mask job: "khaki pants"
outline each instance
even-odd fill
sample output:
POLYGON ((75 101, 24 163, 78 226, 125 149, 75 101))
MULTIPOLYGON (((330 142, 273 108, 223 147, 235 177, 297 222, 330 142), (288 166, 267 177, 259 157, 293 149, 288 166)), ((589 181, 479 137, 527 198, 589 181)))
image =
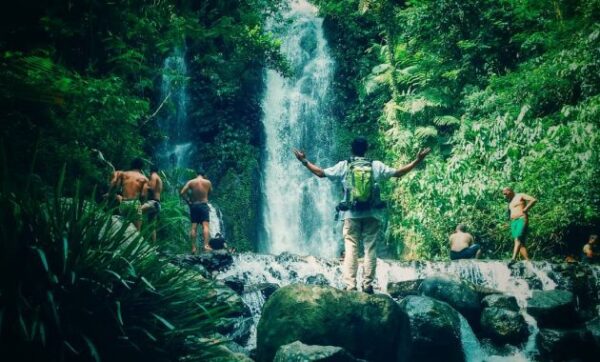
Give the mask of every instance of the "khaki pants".
POLYGON ((344 219, 343 232, 345 251, 345 256, 343 266, 343 277, 347 288, 356 288, 356 278, 358 263, 358 249, 359 241, 362 239, 364 245, 363 282, 363 288, 371 285, 374 279, 376 270, 376 250, 375 248, 380 228, 380 220, 370 217, 368 218, 344 219))

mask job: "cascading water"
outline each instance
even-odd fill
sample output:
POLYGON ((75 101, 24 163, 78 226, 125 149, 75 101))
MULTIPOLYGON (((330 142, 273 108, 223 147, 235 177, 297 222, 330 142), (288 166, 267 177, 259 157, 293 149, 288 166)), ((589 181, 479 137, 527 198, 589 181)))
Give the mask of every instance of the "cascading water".
MULTIPOLYGON (((189 161, 193 148, 192 142, 189 138, 188 119, 187 67, 185 57, 185 47, 181 47, 174 50, 173 54, 165 59, 162 74, 161 99, 166 109, 163 113, 158 125, 165 134, 167 138, 161 147, 157 158, 160 166, 164 169, 172 169, 192 166, 189 161)), ((222 215, 217 208, 210 204, 210 236, 214 237, 218 234, 223 235, 222 215)))
MULTIPOLYGON (((532 294, 533 290, 553 290, 561 280, 560 274, 554 272, 555 265, 547 262, 523 262, 509 268, 505 262, 493 261, 462 260, 458 262, 399 261, 378 259, 376 282, 381 292, 386 293, 388 283, 420 279, 437 275, 445 275, 468 281, 476 285, 496 290, 515 297, 530 330, 530 337, 520 350, 516 347, 500 352, 488 345, 481 344, 463 317, 461 321, 461 338, 466 360, 470 362, 481 361, 529 361, 535 358, 537 347, 535 341, 538 330, 535 320, 526 313, 527 300, 532 294)), ((294 283, 325 284, 342 289, 344 285, 339 261, 319 258, 313 256, 301 257, 286 253, 277 256, 246 253, 234 255, 234 261, 231 268, 217 276, 218 279, 232 278, 242 281, 247 286, 257 285, 263 283, 275 283, 282 287, 294 283)), ((254 328, 246 346, 249 350, 256 346, 256 327, 265 298, 249 287, 250 291, 243 294, 242 298, 252 311, 254 328)), ((598 277, 600 266, 589 266, 589 274, 593 275, 590 288, 597 292, 600 288, 598 277)), ((358 284, 360 284, 363 272, 358 268, 358 284)))
POLYGON ((327 43, 323 35, 322 20, 316 16, 317 9, 305 0, 292 0, 281 14, 279 21, 272 19, 268 27, 282 42, 281 50, 290 62, 292 75, 286 78, 274 70, 266 70, 266 90, 263 101, 263 123, 266 135, 262 186, 263 206, 263 229, 261 233, 259 249, 263 252, 276 254, 287 251, 302 255, 314 255, 331 258, 336 255, 340 246, 335 234, 334 208, 337 201, 334 195, 334 187, 330 182, 313 176, 293 157, 292 148, 304 149, 310 161, 323 167, 332 165, 331 157, 334 153, 334 123, 328 111, 328 103, 334 63, 328 52, 327 43))
POLYGON ((172 55, 165 59, 163 67, 161 93, 161 99, 168 111, 162 111, 163 115, 159 121, 159 125, 162 131, 166 134, 167 138, 161 147, 159 161, 160 165, 163 169, 189 166, 188 161, 192 146, 190 141, 187 136, 189 134, 187 122, 188 116, 187 110, 188 104, 188 98, 186 82, 187 70, 184 48, 177 48, 172 55))

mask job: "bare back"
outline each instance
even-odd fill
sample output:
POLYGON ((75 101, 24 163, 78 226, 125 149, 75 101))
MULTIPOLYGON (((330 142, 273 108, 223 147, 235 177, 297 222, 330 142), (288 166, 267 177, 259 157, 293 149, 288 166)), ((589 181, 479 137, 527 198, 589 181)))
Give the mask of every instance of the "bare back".
POLYGON ((117 182, 121 185, 122 189, 122 195, 124 199, 135 199, 140 197, 148 180, 148 178, 138 171, 131 170, 129 171, 120 172, 120 176, 117 182))
POLYGON ((474 242, 473 236, 469 233, 458 231, 449 236, 451 246, 451 250, 455 252, 459 252, 470 246, 474 242))
POLYGON ((208 202, 208 195, 212 190, 212 185, 210 181, 202 177, 198 177, 191 180, 186 184, 185 188, 191 191, 191 202, 208 202))
POLYGON ((163 189, 163 184, 162 180, 159 175, 155 172, 153 172, 150 177, 147 187, 152 190, 153 190, 154 200, 160 201, 161 193, 163 189))

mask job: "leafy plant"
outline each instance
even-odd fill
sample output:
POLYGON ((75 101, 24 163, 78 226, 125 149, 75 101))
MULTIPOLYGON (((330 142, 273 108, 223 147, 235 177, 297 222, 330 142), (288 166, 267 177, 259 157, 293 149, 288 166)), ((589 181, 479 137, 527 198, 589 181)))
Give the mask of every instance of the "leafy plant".
POLYGON ((217 341, 205 337, 212 333, 219 317, 227 312, 227 305, 216 305, 210 283, 193 273, 174 266, 159 257, 155 248, 133 226, 106 212, 102 206, 85 200, 76 193, 73 198, 63 198, 60 186, 54 195, 41 204, 28 196, 21 196, 3 190, 0 195, 2 201, 0 230, 1 240, 0 248, 2 274, 0 278, 0 353, 4 356, 18 356, 23 360, 112 360, 159 361, 174 360, 185 356, 189 360, 206 360, 221 353, 216 349, 217 341))

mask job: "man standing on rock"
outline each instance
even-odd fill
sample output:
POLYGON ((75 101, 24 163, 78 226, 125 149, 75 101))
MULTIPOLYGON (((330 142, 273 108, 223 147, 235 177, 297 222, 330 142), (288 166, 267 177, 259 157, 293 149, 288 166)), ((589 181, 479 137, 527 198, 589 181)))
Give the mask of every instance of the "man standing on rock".
POLYGON ((210 236, 209 231, 210 209, 208 205, 208 196, 212 189, 212 185, 210 181, 205 178, 205 174, 203 170, 198 170, 197 177, 187 182, 180 192, 180 196, 186 201, 190 208, 191 228, 190 234, 192 250, 192 254, 195 254, 197 250, 196 246, 197 230, 198 224, 202 224, 204 245, 204 250, 208 251, 212 250, 209 244, 210 236))
POLYGON ((451 250, 450 253, 450 259, 453 260, 464 259, 479 258, 481 251, 479 244, 474 244, 474 239, 472 235, 466 231, 466 226, 463 224, 458 224, 454 233, 449 236, 451 250))
POLYGON ((119 203, 119 213, 125 218, 134 223, 137 230, 141 230, 142 218, 142 209, 141 200, 145 195, 146 185, 149 179, 142 173, 143 161, 139 158, 135 158, 132 162, 130 170, 126 171, 114 171, 111 183, 111 189, 117 189, 118 197, 119 203))
MULTIPOLYGON (((350 160, 340 162, 332 167, 323 169, 307 160, 304 151, 294 150, 295 157, 317 177, 326 177, 333 180, 341 180, 344 188, 345 197, 343 202, 338 205, 338 210, 343 211, 342 217, 344 221, 343 232, 345 250, 344 254, 343 273, 346 290, 356 290, 356 277, 358 262, 358 245, 361 238, 364 244, 365 252, 363 269, 364 273, 363 282, 363 292, 373 294, 373 288, 372 283, 375 277, 376 265, 376 251, 375 246, 381 226, 382 213, 383 209, 377 205, 377 200, 372 198, 373 188, 377 182, 392 177, 400 177, 407 173, 422 161, 430 151, 429 147, 420 151, 415 160, 397 169, 392 168, 379 161, 372 161, 364 158, 369 145, 364 137, 358 137, 351 143, 351 152, 353 156, 350 160), (359 189, 368 190, 366 199, 357 201, 350 201, 355 194, 360 194, 359 189), (362 180, 360 184, 356 181, 359 177, 362 180)), ((362 195, 358 195, 356 200, 361 199, 362 195)))
POLYGON ((525 260, 529 260, 528 254, 525 246, 528 230, 528 210, 538 201, 533 197, 523 193, 516 193, 509 187, 505 187, 502 192, 508 202, 510 222, 511 235, 514 240, 514 247, 512 256, 512 260, 515 260, 518 252, 525 260))
POLYGON ((156 242, 156 231, 158 218, 161 208, 160 200, 163 187, 163 182, 158 172, 158 167, 154 164, 150 169, 151 174, 148 182, 146 188, 147 201, 142 206, 142 212, 146 214, 149 223, 155 225, 151 225, 152 229, 152 240, 156 242))

